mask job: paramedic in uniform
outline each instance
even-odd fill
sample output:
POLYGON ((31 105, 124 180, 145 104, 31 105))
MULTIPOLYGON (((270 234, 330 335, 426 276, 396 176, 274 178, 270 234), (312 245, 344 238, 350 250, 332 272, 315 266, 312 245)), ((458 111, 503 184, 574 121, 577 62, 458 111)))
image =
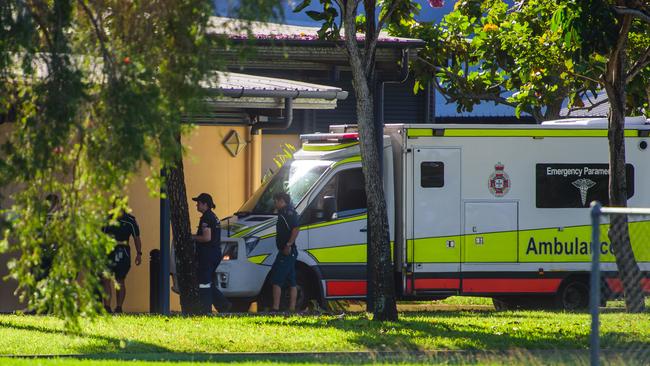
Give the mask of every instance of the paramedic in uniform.
MULTIPOLYGON (((103 231, 113 237, 117 243, 115 247, 109 255, 109 268, 114 275, 115 279, 119 286, 116 290, 116 304, 115 313, 122 313, 122 308, 126 294, 125 279, 131 267, 131 253, 129 243, 129 237, 133 237, 136 249, 135 265, 141 265, 142 248, 139 227, 136 221, 135 217, 123 211, 117 221, 117 225, 106 226, 103 231)), ((112 284, 110 279, 104 278, 103 283, 105 291, 104 306, 107 312, 111 312, 110 303, 111 305, 112 284)))
POLYGON ((202 313, 207 314, 211 313, 213 304, 219 312, 228 312, 232 305, 218 288, 217 282, 214 278, 216 269, 221 261, 222 257, 220 245, 220 223, 216 215, 212 210, 216 207, 210 195, 206 193, 202 193, 198 196, 191 199, 197 203, 197 210, 202 213, 196 235, 192 235, 192 239, 196 242, 196 247, 198 258, 198 271, 199 293, 202 309, 202 313))
POLYGON ((273 302, 272 311, 279 311, 281 292, 282 287, 288 284, 290 288, 289 311, 295 311, 297 295, 297 289, 295 263, 297 256, 297 250, 295 245, 295 241, 299 233, 298 224, 298 216, 294 208, 291 203, 291 198, 287 193, 279 192, 274 195, 275 208, 278 210, 278 217, 276 225, 276 245, 278 249, 278 253, 271 269, 272 273, 273 302))

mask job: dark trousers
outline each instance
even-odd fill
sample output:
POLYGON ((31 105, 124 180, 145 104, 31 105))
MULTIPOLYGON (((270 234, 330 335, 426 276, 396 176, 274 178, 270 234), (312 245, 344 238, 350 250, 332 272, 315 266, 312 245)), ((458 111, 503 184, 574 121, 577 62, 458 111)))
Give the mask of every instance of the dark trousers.
POLYGON ((229 301, 218 288, 218 279, 215 279, 215 271, 222 259, 222 254, 219 245, 211 244, 197 243, 198 267, 199 292, 202 308, 202 312, 207 314, 211 313, 212 305, 220 312, 224 311, 228 307, 229 301))

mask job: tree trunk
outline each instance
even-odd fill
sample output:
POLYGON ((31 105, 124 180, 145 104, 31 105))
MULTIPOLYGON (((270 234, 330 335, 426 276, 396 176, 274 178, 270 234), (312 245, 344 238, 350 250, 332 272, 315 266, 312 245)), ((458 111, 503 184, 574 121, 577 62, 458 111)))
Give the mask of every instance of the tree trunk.
POLYGON ((561 117, 560 113, 562 109, 562 104, 564 100, 560 99, 561 100, 556 100, 548 104, 544 113, 544 120, 553 120, 560 119, 561 117))
MULTIPOLYGON (((630 19, 623 22, 620 38, 625 37, 610 55, 605 76, 605 85, 610 105, 608 128, 609 154, 609 205, 616 207, 627 207, 627 199, 626 162, 625 156, 624 129, 626 101, 624 64, 625 66, 625 40, 630 19)), ((644 298, 641 285, 641 273, 635 259, 630 240, 627 215, 614 215, 611 219, 608 235, 614 254, 618 268, 619 276, 623 285, 627 312, 640 312, 644 310, 644 298)))
MULTIPOLYGON (((191 240, 191 232, 183 165, 182 156, 179 156, 174 167, 169 168, 167 187, 167 193, 169 197, 173 238, 175 252, 177 265, 176 270, 179 283, 181 309, 184 314, 199 314, 201 309, 198 290, 197 263, 193 240, 191 240)), ((177 139, 180 147, 180 135, 177 139)))
POLYGON ((396 321, 398 317, 396 305, 394 280, 390 246, 386 201, 382 181, 380 176, 379 157, 380 152, 377 148, 377 135, 384 132, 375 130, 374 123, 374 100, 373 96, 374 68, 366 70, 364 66, 365 58, 374 56, 367 54, 362 55, 357 43, 354 24, 356 9, 352 6, 348 6, 345 11, 344 19, 345 33, 345 42, 352 71, 356 102, 357 121, 359 130, 361 155, 363 163, 362 167, 365 180, 365 188, 368 206, 368 226, 369 236, 368 251, 369 255, 367 268, 369 281, 368 290, 372 294, 373 320, 382 321, 396 321))

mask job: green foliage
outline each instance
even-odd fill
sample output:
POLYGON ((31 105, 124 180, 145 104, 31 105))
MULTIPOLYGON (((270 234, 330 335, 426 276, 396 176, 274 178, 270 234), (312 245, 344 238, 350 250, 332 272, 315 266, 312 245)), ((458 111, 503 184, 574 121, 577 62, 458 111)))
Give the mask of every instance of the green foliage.
POLYGON ((289 143, 285 143, 280 145, 281 152, 277 154, 273 159, 273 161, 276 166, 277 170, 270 169, 262 178, 262 185, 266 184, 269 180, 275 173, 278 170, 293 158, 293 154, 297 151, 296 147, 289 143))
MULTIPOLYGON (((390 28, 395 35, 424 39, 428 43, 413 67, 420 86, 432 81, 449 102, 457 102, 459 112, 470 111, 479 103, 489 101, 514 107, 517 115, 524 110, 539 121, 558 117, 563 101, 569 97, 569 106, 582 107, 582 99, 595 96, 598 89, 603 87, 596 81, 604 70, 605 60, 599 53, 579 51, 578 45, 589 50, 605 49, 615 41, 617 32, 607 20, 613 17, 611 9, 601 1, 576 1, 566 0, 551 1, 535 0, 518 3, 513 7, 501 0, 469 0, 457 2, 454 11, 447 15, 440 24, 422 23, 390 28), (572 28, 566 24, 576 24, 572 28)), ((638 32, 639 39, 629 44, 648 42, 648 33, 638 32)))
MULTIPOLYGON (((29 2, 11 0, 0 3, 0 114, 14 121, 11 132, 1 147, 0 184, 19 187, 19 192, 12 197, 13 206, 2 211, 6 224, 0 250, 14 253, 16 259, 10 263, 10 276, 19 282, 18 292, 34 311, 51 313, 64 317, 70 329, 78 329, 78 316, 95 316, 102 308, 98 306, 99 278, 106 275, 106 255, 115 243, 100 230, 119 210, 126 207, 125 190, 129 180, 143 162, 157 167, 172 164, 182 153, 176 137, 190 127, 181 122, 203 106, 204 91, 199 83, 221 66, 211 52, 211 48, 223 46, 223 41, 207 34, 214 4, 209 0, 166 0, 154 2, 40 0, 29 2), (48 217, 45 196, 54 192, 61 197, 62 209, 48 217), (49 272, 46 261, 53 261, 49 272)), ((274 1, 250 0, 259 6, 255 13, 262 16, 271 15, 274 1)), ((161 177, 152 168, 151 188, 156 189, 161 177)), ((251 2, 242 1, 242 13, 253 14, 251 2)))
POLYGON ((624 52, 626 60, 624 67, 626 73, 625 89, 627 95, 626 106, 626 115, 650 115, 650 55, 650 3, 630 1, 616 2, 605 0, 591 0, 579 1, 573 0, 566 3, 565 12, 571 11, 574 16, 559 16, 554 21, 554 26, 564 29, 566 33, 575 35, 564 39, 564 46, 572 51, 572 61, 581 68, 578 72, 588 76, 589 80, 583 82, 583 88, 594 89, 595 83, 600 89, 604 87, 607 62, 612 59, 619 41, 626 37, 624 52), (624 9, 638 9, 640 14, 645 14, 646 18, 633 16, 628 33, 622 32, 622 16, 618 16, 615 10, 615 6, 624 9))

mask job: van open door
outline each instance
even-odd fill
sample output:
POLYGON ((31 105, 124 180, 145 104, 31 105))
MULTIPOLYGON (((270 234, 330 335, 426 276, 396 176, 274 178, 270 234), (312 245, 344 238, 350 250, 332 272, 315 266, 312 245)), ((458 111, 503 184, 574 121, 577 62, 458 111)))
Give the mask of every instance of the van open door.
POLYGON ((413 151, 411 163, 411 178, 408 201, 407 238, 407 258, 408 266, 406 286, 406 293, 415 295, 422 294, 456 294, 460 288, 461 230, 461 150, 457 148, 416 148, 413 151))

